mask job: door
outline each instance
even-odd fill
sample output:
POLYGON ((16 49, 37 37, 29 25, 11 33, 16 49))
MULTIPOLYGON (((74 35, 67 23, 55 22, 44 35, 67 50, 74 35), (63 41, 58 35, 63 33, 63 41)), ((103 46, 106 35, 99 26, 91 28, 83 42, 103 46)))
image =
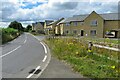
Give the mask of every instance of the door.
POLYGON ((84 36, 84 32, 85 31, 81 30, 81 36, 84 36))

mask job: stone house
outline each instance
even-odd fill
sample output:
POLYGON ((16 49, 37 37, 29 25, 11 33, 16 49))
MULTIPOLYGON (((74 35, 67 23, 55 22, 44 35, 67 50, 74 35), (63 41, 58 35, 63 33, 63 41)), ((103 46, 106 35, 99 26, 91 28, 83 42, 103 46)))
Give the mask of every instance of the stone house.
POLYGON ((118 17, 118 13, 113 13, 99 14, 94 11, 90 14, 82 15, 75 15, 72 17, 67 18, 61 21, 57 24, 58 29, 57 32, 58 33, 61 35, 77 35, 82 36, 93 37, 97 37, 102 38, 106 37, 107 33, 113 34, 112 35, 112 37, 119 38, 120 36, 120 31, 119 27, 120 29, 119 21, 120 23, 120 18, 118 17))
POLYGON ((34 30, 39 33, 44 33, 44 22, 35 22, 37 23, 32 23, 32 30, 34 30))

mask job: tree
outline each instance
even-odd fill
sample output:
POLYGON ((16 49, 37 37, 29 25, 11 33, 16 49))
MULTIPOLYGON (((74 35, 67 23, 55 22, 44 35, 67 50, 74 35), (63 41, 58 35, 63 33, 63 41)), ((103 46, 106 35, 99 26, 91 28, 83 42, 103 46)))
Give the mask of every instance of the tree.
POLYGON ((13 21, 13 23, 12 21, 8 27, 9 28, 13 28, 18 30, 19 31, 24 31, 24 28, 21 23, 17 22, 18 21, 13 21))
POLYGON ((26 28, 27 31, 32 30, 32 26, 30 25, 29 24, 26 28))

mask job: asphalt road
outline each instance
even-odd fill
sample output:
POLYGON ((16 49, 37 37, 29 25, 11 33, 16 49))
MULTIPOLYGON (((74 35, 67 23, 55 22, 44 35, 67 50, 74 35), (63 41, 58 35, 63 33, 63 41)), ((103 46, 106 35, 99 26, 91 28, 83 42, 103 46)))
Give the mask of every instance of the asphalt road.
POLYGON ((0 58, 2 58, 2 77, 5 78, 36 78, 40 76, 43 71, 47 66, 49 62, 51 57, 49 53, 49 50, 46 45, 42 42, 40 41, 44 39, 44 36, 39 37, 39 40, 35 38, 35 37, 30 34, 26 33, 25 33, 23 34, 16 39, 4 45, 2 45, 2 56, 1 54, 0 58), (41 71, 39 72, 35 74, 34 74, 37 70, 41 71), (36 69, 31 73, 29 73, 29 72, 34 69, 36 69))

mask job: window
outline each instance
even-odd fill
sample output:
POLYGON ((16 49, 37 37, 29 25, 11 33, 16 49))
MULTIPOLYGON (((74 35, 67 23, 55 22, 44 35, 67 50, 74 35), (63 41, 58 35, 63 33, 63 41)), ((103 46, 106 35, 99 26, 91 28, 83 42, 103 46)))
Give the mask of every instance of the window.
POLYGON ((91 30, 90 32, 91 36, 96 36, 96 30, 91 30))
POLYGON ((77 34, 77 30, 73 30, 73 34, 77 34))
POLYGON ((77 26, 77 22, 73 22, 74 26, 77 26))
POLYGON ((66 30, 65 33, 68 34, 69 32, 70 31, 66 30))
POLYGON ((98 22, 97 24, 97 20, 92 20, 91 22, 91 26, 97 26, 98 22))
POLYGON ((66 26, 69 26, 71 24, 68 22, 67 21, 66 26))

